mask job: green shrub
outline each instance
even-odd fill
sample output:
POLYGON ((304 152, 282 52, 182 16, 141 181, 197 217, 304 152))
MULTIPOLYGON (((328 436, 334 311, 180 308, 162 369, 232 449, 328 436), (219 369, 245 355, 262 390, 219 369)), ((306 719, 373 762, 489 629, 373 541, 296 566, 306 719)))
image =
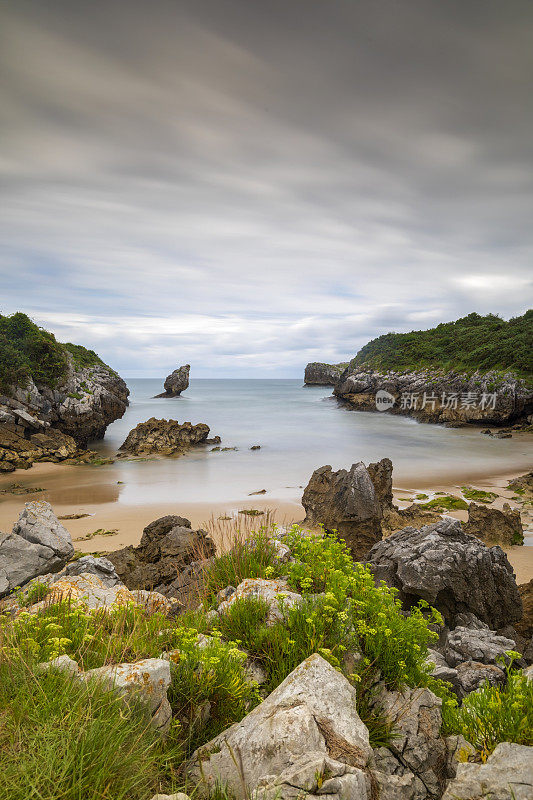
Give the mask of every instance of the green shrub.
POLYGON ((447 511, 464 510, 468 510, 468 503, 461 498, 450 495, 447 495, 443 497, 434 498, 426 503, 420 504, 421 508, 430 510, 443 512, 447 511))
POLYGON ((96 684, 87 685, 66 673, 55 670, 36 675, 32 668, 20 660, 7 659, 4 654, 0 661, 0 797, 12 800, 28 800, 32 798, 48 800, 145 800, 161 788, 162 760, 160 739, 150 727, 148 718, 142 708, 136 706, 128 707, 114 694, 104 690, 96 684))
POLYGON ((443 705, 443 721, 445 733, 460 733, 478 750, 483 761, 490 755, 498 744, 505 741, 526 745, 533 746, 533 682, 527 679, 523 672, 512 669, 513 658, 519 657, 519 653, 513 653, 506 669, 507 681, 504 687, 495 687, 486 683, 478 690, 467 695, 460 707, 456 703, 443 705))
POLYGON ((492 503, 499 495, 494 492, 476 489, 464 485, 461 489, 464 497, 468 500, 476 502, 488 503, 492 503))

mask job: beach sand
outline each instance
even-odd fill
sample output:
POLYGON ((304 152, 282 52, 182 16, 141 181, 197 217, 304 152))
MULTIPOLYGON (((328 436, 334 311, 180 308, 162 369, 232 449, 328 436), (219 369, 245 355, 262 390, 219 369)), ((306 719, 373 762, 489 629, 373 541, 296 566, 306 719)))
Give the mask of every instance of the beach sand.
MULTIPOLYGON (((169 514, 178 514, 191 520, 193 527, 203 527, 212 533, 219 545, 227 532, 234 527, 233 521, 224 521, 221 517, 237 518, 244 529, 260 525, 267 517, 281 524, 303 521, 305 514, 299 501, 303 489, 294 486, 294 499, 276 498, 269 494, 248 496, 245 501, 228 499, 225 503, 145 503, 138 505, 120 503, 120 484, 109 481, 109 472, 97 467, 61 465, 42 463, 27 471, 20 471, 0 477, 0 490, 15 483, 25 487, 42 487, 45 491, 29 494, 0 494, 0 531, 10 531, 25 503, 31 500, 45 500, 51 503, 57 516, 83 513, 89 515, 78 519, 61 520, 71 534, 77 550, 83 552, 104 552, 139 543, 143 528, 154 519, 169 514), (264 516, 246 517, 237 512, 249 508, 264 511, 264 516), (99 529, 106 531, 117 531, 109 535, 98 534, 84 539, 99 529)), ((432 498, 436 491, 457 494, 461 485, 469 484, 477 488, 496 492, 499 496, 493 503, 494 507, 501 508, 505 502, 520 508, 525 532, 525 545, 505 549, 520 584, 533 578, 533 513, 513 500, 513 493, 506 488, 509 480, 524 472, 522 471, 462 480, 460 485, 451 481, 437 484, 424 479, 394 488, 394 500, 401 508, 409 505, 416 493, 426 493, 432 498)), ((449 515, 463 520, 467 518, 467 512, 459 511, 449 515)))

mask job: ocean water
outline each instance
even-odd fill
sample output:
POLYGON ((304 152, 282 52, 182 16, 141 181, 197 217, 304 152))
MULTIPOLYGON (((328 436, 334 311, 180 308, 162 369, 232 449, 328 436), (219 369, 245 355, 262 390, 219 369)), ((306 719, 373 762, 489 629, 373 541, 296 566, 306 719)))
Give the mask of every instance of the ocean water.
POLYGON ((440 481, 458 483, 469 477, 512 471, 528 465, 528 445, 519 443, 517 439, 497 440, 480 434, 479 429, 449 429, 436 425, 420 424, 406 417, 352 410, 333 398, 330 387, 303 387, 301 380, 193 380, 181 398, 153 399, 162 389, 162 380, 128 380, 130 405, 123 418, 109 426, 105 438, 97 447, 105 453, 113 454, 136 424, 153 416, 209 424, 212 436, 221 435, 223 447, 237 447, 236 451, 212 452, 210 446, 196 448, 185 456, 138 462, 132 461, 117 462, 112 466, 113 480, 120 481, 120 500, 122 504, 166 503, 241 502, 252 492, 267 489, 265 500, 299 500, 313 469, 329 463, 337 469, 361 460, 367 463, 389 456, 394 464, 394 484, 403 487, 429 485, 440 481), (250 446, 260 444, 261 450, 251 451, 250 446))

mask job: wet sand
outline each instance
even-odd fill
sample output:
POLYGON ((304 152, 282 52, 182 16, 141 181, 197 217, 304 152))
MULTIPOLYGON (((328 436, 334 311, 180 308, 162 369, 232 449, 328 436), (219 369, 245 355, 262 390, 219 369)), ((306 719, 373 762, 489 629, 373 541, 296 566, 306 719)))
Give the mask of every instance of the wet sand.
MULTIPOLYGON (((151 521, 167 514, 178 514, 191 520, 194 527, 206 527, 212 534, 219 545, 234 523, 219 518, 226 516, 239 519, 242 528, 259 525, 269 517, 282 525, 301 521, 305 515, 300 502, 302 487, 287 487, 287 497, 274 497, 269 493, 215 503, 158 502, 133 505, 120 502, 121 483, 109 479, 115 476, 109 467, 69 466, 57 464, 37 464, 30 470, 17 472, 0 477, 0 490, 14 483, 27 487, 42 487, 45 491, 29 494, 0 494, 0 531, 10 531, 25 502, 32 500, 45 500, 51 503, 57 516, 82 513, 90 515, 82 518, 62 520, 75 542, 76 549, 82 552, 104 552, 139 543, 143 528, 151 521), (246 517, 238 513, 241 509, 256 509, 266 512, 262 516, 246 517), (111 535, 96 535, 89 538, 83 538, 99 529, 116 532, 111 535)), ((533 513, 512 499, 514 494, 506 488, 509 480, 523 473, 522 470, 498 475, 462 479, 460 484, 450 481, 446 483, 420 480, 406 485, 394 486, 394 500, 401 508, 410 505, 416 493, 426 493, 431 499, 437 491, 458 495, 461 485, 471 485, 477 488, 495 492, 499 495, 492 505, 500 509, 506 501, 521 511, 525 534, 525 545, 505 549, 520 584, 533 578, 533 513)), ((465 510, 448 514, 462 520, 468 518, 465 510)))

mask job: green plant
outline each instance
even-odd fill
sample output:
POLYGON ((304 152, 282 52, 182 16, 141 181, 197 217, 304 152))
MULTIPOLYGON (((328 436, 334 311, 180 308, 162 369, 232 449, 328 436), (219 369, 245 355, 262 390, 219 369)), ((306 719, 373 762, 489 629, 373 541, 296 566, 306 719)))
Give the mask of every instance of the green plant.
POLYGON ((471 501, 486 503, 490 503, 498 497, 498 494, 490 491, 481 490, 466 486, 462 486, 461 488, 464 498, 471 501))
MULTIPOLYGON (((8 658, 3 653, 0 662, 0 796, 14 800, 26 800, 30 797, 55 800, 145 800, 162 786, 162 747, 160 737, 149 727, 149 720, 142 708, 133 704, 126 706, 116 694, 105 690, 95 683, 86 684, 67 673, 55 670, 36 674, 32 662, 8 658)), ((170 748, 168 744, 165 758, 169 758, 170 748)))
POLYGON ((445 495, 447 496, 435 498, 425 503, 420 504, 420 507, 429 510, 446 512, 444 511, 467 510, 468 508, 468 503, 461 498, 450 495, 445 495))
POLYGON ((533 684, 521 671, 513 670, 513 661, 520 655, 509 650, 506 671, 507 680, 503 687, 492 686, 487 682, 478 690, 467 695, 461 706, 449 703, 443 707, 443 725, 445 733, 461 733, 479 752, 483 761, 490 755, 498 744, 505 741, 533 746, 533 684))
POLYGON ((47 584, 35 581, 26 589, 24 588, 17 590, 16 597, 19 607, 27 607, 39 602, 47 596, 50 590, 47 584))

